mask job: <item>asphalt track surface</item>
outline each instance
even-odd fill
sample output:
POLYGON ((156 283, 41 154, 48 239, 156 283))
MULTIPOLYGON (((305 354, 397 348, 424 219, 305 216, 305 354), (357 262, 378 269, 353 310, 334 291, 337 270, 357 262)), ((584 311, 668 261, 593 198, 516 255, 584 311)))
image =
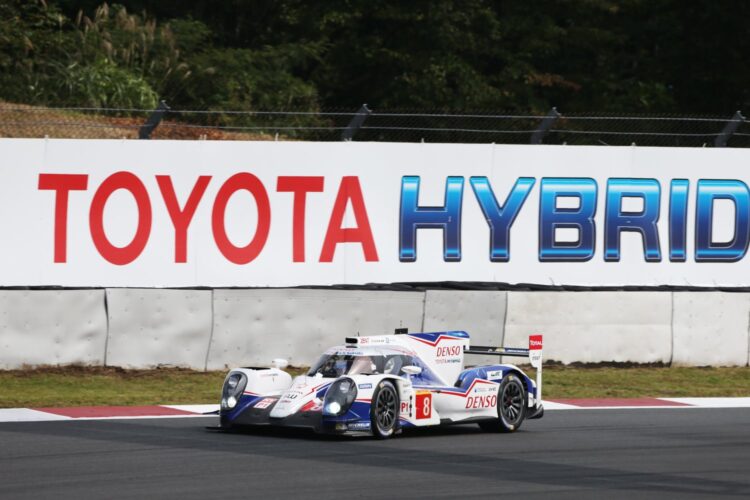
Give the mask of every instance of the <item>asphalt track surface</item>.
POLYGON ((206 431, 203 426, 216 423, 216 417, 152 419, 8 423, 0 424, 0 498, 295 498, 486 498, 512 494, 520 498, 683 498, 750 497, 750 409, 700 409, 576 410, 548 412, 542 420, 526 422, 519 432, 508 435, 481 433, 476 426, 462 426, 413 432, 391 440, 321 438, 305 433, 279 433, 225 434, 206 431))

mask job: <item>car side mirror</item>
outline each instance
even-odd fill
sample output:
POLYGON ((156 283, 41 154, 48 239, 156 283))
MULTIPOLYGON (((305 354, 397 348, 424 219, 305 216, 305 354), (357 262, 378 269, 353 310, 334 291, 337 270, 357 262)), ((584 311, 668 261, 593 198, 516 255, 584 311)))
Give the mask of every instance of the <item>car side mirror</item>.
POLYGON ((281 358, 276 358, 278 359, 273 359, 271 364, 272 368, 283 369, 289 366, 288 360, 281 358))
POLYGON ((400 369, 405 373, 411 375, 417 375, 421 373, 422 373, 422 368, 418 366, 408 365, 410 366, 404 366, 400 369))

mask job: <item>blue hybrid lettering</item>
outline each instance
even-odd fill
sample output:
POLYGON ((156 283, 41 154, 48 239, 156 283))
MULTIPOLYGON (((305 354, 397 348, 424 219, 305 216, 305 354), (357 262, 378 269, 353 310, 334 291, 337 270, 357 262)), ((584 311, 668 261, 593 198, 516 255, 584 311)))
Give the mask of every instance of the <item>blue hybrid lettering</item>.
POLYGON ((503 206, 499 205, 487 177, 470 177, 470 183, 490 229, 490 261, 495 262, 506 262, 510 259, 509 250, 510 230, 519 212, 535 183, 535 179, 523 177, 518 179, 510 192, 503 206))
POLYGON ((746 184, 739 180, 701 180, 697 183, 695 259, 698 262, 733 262, 742 259, 746 253, 750 239, 750 193, 746 184), (713 215, 714 201, 718 199, 725 199, 733 201, 735 208, 734 233, 732 241, 725 243, 716 243, 712 241, 713 229, 713 215))
POLYGON ((669 237, 670 261, 677 262, 686 262, 687 216, 689 185, 689 181, 685 179, 675 179, 671 181, 670 188, 669 227, 669 237))
POLYGON ((660 213, 660 185, 656 179, 636 179, 612 178, 608 180, 605 214, 605 261, 620 261, 620 233, 624 231, 638 232, 642 235, 644 247, 644 257, 647 262, 657 262, 661 260, 661 256, 657 224, 660 213), (627 197, 635 197, 643 199, 643 210, 639 212, 622 212, 622 200, 627 197))
POLYGON ((595 180, 590 178, 543 178, 541 181, 539 225, 540 236, 539 241, 539 260, 543 262, 548 261, 587 261, 593 257, 595 249, 595 229, 594 216, 596 211, 597 195, 597 184, 595 180), (555 238, 555 231, 559 228, 572 228, 578 231, 578 239, 574 242, 558 242, 555 238), (557 208, 557 197, 573 197, 578 199, 578 208, 557 208))
POLYGON ((438 207, 419 207, 418 203, 420 176, 404 176, 402 179, 400 217, 400 241, 399 258, 401 262, 414 262, 417 258, 416 241, 418 229, 433 228, 442 229, 444 238, 443 259, 448 262, 456 262, 461 260, 461 218, 464 177, 449 176, 446 181, 445 198, 445 205, 438 207))

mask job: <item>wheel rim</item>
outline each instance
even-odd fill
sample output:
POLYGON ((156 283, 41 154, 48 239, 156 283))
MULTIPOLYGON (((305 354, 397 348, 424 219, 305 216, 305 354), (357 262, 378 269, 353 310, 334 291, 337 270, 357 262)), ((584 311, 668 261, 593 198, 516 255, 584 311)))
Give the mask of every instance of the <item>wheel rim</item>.
POLYGON ((376 420, 379 428, 385 431, 391 430, 395 422, 396 408, 396 397, 394 391, 388 387, 384 387, 379 393, 376 400, 376 420))
POLYGON ((515 423, 520 418, 523 407, 523 392, 519 385, 515 383, 509 383, 504 387, 501 399, 502 401, 501 411, 504 418, 511 423, 515 423))

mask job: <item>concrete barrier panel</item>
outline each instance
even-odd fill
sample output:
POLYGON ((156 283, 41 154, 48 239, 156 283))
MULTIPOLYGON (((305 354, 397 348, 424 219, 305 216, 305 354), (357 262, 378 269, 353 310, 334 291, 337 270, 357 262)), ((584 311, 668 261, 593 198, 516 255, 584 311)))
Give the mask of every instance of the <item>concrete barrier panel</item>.
POLYGON ((207 369, 221 369, 234 366, 267 366, 274 357, 287 358, 292 365, 309 365, 316 361, 322 351, 333 345, 342 344, 347 336, 393 333, 394 328, 403 327, 419 331, 422 323, 424 292, 416 292, 283 289, 271 290, 247 290, 215 289, 214 294, 214 327, 207 365, 207 369))
MULTIPOLYGON (((425 298, 424 331, 465 330, 471 335, 471 345, 491 345, 498 346, 502 345, 506 310, 507 292, 501 291, 471 291, 427 290, 425 298)), ((472 355, 466 358, 466 365, 478 365, 498 362, 499 358, 491 356, 478 356, 472 355)))
POLYGON ((539 333, 544 334, 544 359, 560 361, 564 363, 578 362, 636 362, 641 363, 662 362, 669 363, 671 356, 671 293, 663 292, 512 292, 508 292, 508 307, 505 330, 505 344, 515 346, 528 345, 528 334, 539 333))
POLYGON ((0 291, 0 369, 13 369, 28 365, 65 365, 69 364, 102 365, 106 338, 106 317, 104 305, 104 290, 0 291))
POLYGON ((212 326, 212 303, 210 290, 125 289, 106 289, 109 321, 109 332, 106 361, 107 365, 134 368, 144 368, 162 365, 186 367, 201 370, 205 368, 206 357, 212 326))
POLYGON ((750 294, 744 293, 709 292, 675 292, 673 324, 674 344, 673 364, 679 365, 700 366, 744 366, 748 364, 748 320, 750 316, 750 294))

